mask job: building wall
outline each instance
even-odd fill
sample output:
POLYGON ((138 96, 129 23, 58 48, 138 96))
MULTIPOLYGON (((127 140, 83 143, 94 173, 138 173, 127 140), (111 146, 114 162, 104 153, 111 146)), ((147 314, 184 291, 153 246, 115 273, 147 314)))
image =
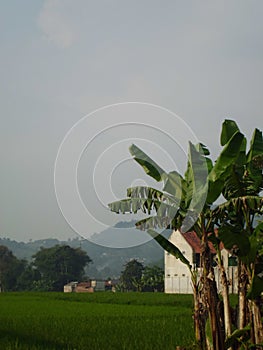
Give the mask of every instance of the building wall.
MULTIPOLYGON (((165 271, 165 293, 193 294, 192 293, 191 275, 187 266, 170 254, 165 251, 164 255, 165 271)), ((189 244, 184 238, 179 231, 173 231, 169 239, 171 242, 177 246, 189 261, 193 265, 193 252, 192 248, 189 244)), ((223 249, 222 251, 223 261, 226 271, 228 279, 230 283, 229 288, 229 292, 236 294, 238 290, 237 267, 235 266, 228 266, 228 260, 229 254, 227 250, 223 249)), ((218 286, 219 291, 221 291, 220 274, 217 266, 214 270, 215 275, 215 279, 218 286)))
POLYGON ((73 290, 72 285, 65 285, 64 288, 64 293, 71 293, 73 290))
MULTIPOLYGON (((166 252, 164 257, 165 261, 165 293, 173 293, 190 294, 192 293, 191 278, 190 272, 187 266, 177 259, 172 255, 166 252)), ((193 259, 193 252, 191 247, 181 234, 179 231, 173 231, 171 235, 169 240, 177 246, 189 261, 191 264, 193 259)))

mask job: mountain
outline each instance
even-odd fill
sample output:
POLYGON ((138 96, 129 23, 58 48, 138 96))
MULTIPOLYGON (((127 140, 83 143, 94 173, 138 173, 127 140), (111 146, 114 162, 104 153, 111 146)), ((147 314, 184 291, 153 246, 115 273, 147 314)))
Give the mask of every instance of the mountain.
MULTIPOLYGON (((32 257, 41 247, 45 248, 49 248, 57 244, 66 244, 76 248, 79 247, 88 253, 93 262, 87 267, 87 275, 91 278, 104 279, 109 277, 114 278, 119 277, 125 263, 132 259, 137 259, 145 265, 157 264, 163 267, 163 259, 164 253, 162 248, 153 240, 148 240, 147 234, 132 228, 135 222, 120 222, 113 228, 108 228, 100 233, 92 235, 91 240, 82 239, 78 237, 65 241, 61 241, 52 238, 39 240, 28 242, 19 242, 5 238, 0 238, 0 245, 6 245, 19 259, 26 259, 30 261, 32 257), (141 240, 139 235, 143 235, 145 243, 133 246, 141 240), (133 238, 129 238, 129 235, 135 235, 133 238), (117 225, 118 230, 115 229, 117 225)), ((168 236, 171 231, 166 231, 165 235, 168 236)))
POLYGON ((135 228, 136 221, 122 222, 117 223, 114 227, 110 227, 98 234, 93 234, 89 240, 93 243, 101 245, 106 247, 113 248, 126 248, 138 246, 146 243, 151 240, 151 237, 145 232, 139 230, 135 228))

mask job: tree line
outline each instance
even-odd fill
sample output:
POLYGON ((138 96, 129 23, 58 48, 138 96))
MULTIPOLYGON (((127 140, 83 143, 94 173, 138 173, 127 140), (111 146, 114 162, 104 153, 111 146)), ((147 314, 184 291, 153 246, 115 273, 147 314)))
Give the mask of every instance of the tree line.
POLYGON ((31 263, 23 259, 19 259, 6 247, 2 245, 0 247, 0 287, 1 291, 62 291, 65 284, 71 281, 78 281, 83 279, 85 275, 85 267, 92 261, 85 251, 79 248, 73 248, 67 245, 56 245, 50 248, 43 248, 33 255, 31 263))
MULTIPOLYGON (((43 248, 33 255, 31 263, 23 259, 18 259, 6 246, 0 245, 0 291, 62 291, 65 284, 74 281, 81 281, 89 279, 85 272, 87 267, 92 261, 85 251, 79 248, 73 248, 67 245, 56 245, 50 248, 43 248)), ((124 269, 121 273, 120 279, 116 287, 118 291, 164 291, 164 273, 163 269, 157 266, 145 266, 140 262, 135 259, 133 259, 124 265, 124 269)))

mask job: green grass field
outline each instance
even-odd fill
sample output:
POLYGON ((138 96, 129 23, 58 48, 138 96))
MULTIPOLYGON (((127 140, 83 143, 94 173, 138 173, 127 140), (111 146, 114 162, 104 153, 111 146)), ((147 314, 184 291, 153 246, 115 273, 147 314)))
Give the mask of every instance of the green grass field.
POLYGON ((95 349, 99 350, 116 349, 131 349, 135 350, 154 349, 175 349, 177 345, 191 346, 194 340, 192 314, 192 296, 178 295, 168 295, 160 293, 98 293, 91 294, 36 293, 0 293, 0 349, 9 350, 19 349, 27 350, 32 349, 36 350, 43 349, 95 349))

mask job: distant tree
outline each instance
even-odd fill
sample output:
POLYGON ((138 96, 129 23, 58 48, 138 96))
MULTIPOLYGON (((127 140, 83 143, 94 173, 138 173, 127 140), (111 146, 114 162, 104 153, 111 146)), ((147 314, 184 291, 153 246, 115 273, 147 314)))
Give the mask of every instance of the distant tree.
POLYGON ((146 266, 143 272, 142 279, 141 278, 143 291, 147 291, 151 292, 153 291, 157 291, 161 292, 164 291, 164 270, 161 268, 157 266, 146 266))
POLYGON ((0 290, 3 291, 12 291, 17 289, 17 279, 19 275, 23 272, 25 264, 25 261, 20 260, 16 258, 13 254, 11 250, 10 250, 5 246, 1 245, 0 248, 0 290))
POLYGON ((33 267, 37 269, 41 276, 41 280, 35 284, 42 290, 44 290, 46 284, 46 290, 58 291, 62 290, 65 284, 71 281, 78 281, 82 279, 84 275, 84 269, 86 265, 92 261, 86 252, 85 252, 79 248, 73 248, 67 245, 57 245, 51 248, 42 249, 33 256, 33 267))
POLYGON ((38 291, 42 289, 37 288, 38 284, 39 284, 41 279, 41 275, 39 271, 30 264, 28 264, 25 260, 24 263, 24 268, 22 272, 17 278, 17 290, 20 291, 38 291))
POLYGON ((141 291, 141 281, 142 275, 144 268, 143 264, 138 261, 134 259, 125 264, 125 268, 121 275, 120 279, 121 289, 125 291, 141 291))

